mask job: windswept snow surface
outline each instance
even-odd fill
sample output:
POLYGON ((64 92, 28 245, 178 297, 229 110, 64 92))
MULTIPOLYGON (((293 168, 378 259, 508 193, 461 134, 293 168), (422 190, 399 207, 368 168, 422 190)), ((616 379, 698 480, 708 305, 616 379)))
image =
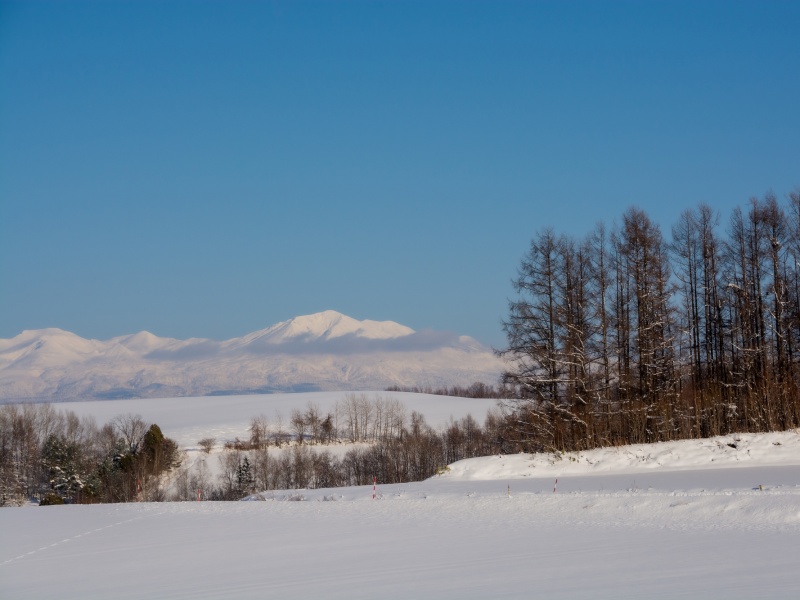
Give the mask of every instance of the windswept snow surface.
POLYGON ((378 485, 376 501, 371 487, 270 492, 253 497, 262 501, 7 508, 0 511, 0 598, 130 599, 297 598, 516 598, 579 599, 704 598, 737 599, 797 597, 797 562, 800 555, 800 434, 796 431, 777 434, 750 435, 603 450, 559 457, 536 455, 487 457, 455 463, 445 475, 414 484, 378 485))

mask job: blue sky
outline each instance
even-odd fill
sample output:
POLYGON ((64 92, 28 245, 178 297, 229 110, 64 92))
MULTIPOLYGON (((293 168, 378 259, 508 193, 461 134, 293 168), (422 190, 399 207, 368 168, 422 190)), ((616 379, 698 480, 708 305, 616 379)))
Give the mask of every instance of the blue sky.
POLYGON ((532 236, 545 226, 582 236, 600 219, 610 223, 632 204, 645 209, 667 234, 682 211, 704 201, 724 213, 771 189, 781 198, 800 185, 800 50, 797 44, 800 2, 448 2, 0 2, 0 337, 11 337, 28 328, 59 327, 98 340, 146 329, 160 336, 231 338, 297 315, 334 309, 359 319, 394 320, 414 328, 450 330, 500 347, 512 278, 532 236))

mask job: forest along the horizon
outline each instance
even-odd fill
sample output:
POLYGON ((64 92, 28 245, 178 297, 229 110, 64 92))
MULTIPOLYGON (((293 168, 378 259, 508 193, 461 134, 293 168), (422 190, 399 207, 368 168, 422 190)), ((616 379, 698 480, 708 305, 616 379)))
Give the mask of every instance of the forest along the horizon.
POLYGON ((336 487, 373 484, 374 478, 385 484, 423 480, 445 470, 447 464, 466 458, 496 453, 496 440, 501 438, 502 418, 497 410, 489 410, 482 427, 470 414, 441 428, 431 427, 420 412, 408 413, 404 404, 395 397, 350 393, 336 403, 332 411, 324 413, 313 403, 293 409, 287 421, 278 412, 271 420, 265 413, 251 417, 246 438, 229 440, 207 437, 197 440, 197 451, 191 455, 162 433, 159 425, 146 423, 140 415, 122 414, 100 427, 90 415, 80 418, 70 410, 61 411, 48 404, 0 405, 0 506, 20 505, 30 502, 41 504, 132 502, 140 501, 238 500, 259 491, 336 487), (331 444, 349 444, 343 456, 337 456, 327 450, 331 444))
POLYGON ((546 229, 537 233, 522 261, 514 285, 518 297, 510 303, 509 318, 503 323, 509 346, 501 354, 512 362, 502 381, 510 390, 508 431, 519 448, 529 451, 585 449, 602 446, 706 437, 740 431, 784 430, 800 425, 799 379, 800 359, 800 191, 792 192, 783 204, 771 193, 751 199, 745 211, 737 206, 724 224, 720 215, 704 204, 684 212, 672 228, 669 242, 643 210, 628 208, 619 224, 608 229, 602 222, 582 240, 546 229))

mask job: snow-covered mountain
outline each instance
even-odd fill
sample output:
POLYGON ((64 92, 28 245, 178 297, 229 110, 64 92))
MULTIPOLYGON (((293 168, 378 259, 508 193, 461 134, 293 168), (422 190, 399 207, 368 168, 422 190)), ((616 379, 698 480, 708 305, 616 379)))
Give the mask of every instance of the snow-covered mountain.
POLYGON ((84 339, 72 333, 55 328, 25 331, 12 339, 0 339, 0 400, 45 399, 53 400, 175 396, 288 391, 384 389, 389 386, 433 386, 468 385, 476 381, 495 383, 503 367, 492 351, 471 338, 438 331, 416 331, 392 321, 360 321, 334 311, 297 317, 241 337, 223 341, 194 338, 186 340, 159 337, 145 331, 104 341, 84 339))

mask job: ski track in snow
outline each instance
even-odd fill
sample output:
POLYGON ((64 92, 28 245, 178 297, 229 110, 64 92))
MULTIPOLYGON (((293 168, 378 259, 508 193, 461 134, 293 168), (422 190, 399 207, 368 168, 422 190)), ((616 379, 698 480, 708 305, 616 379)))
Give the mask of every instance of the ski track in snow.
MULTIPOLYGON (((123 525, 142 519, 144 516, 135 517, 119 521, 97 528, 79 533, 29 551, 4 561, 0 563, 0 568, 4 567, 14 562, 31 556, 39 552, 43 552, 74 541, 123 525)), ((165 514, 163 510, 155 515, 165 514)))
MULTIPOLYGON (((502 598, 645 598, 789 598, 795 582, 791 568, 800 548, 800 487, 788 485, 765 490, 719 489, 704 491, 659 490, 545 491, 552 481, 526 479, 513 482, 510 497, 506 481, 464 482, 435 478, 423 482, 379 486, 380 500, 371 500, 372 486, 323 490, 264 492, 270 500, 233 503, 200 502, 5 509, 0 512, 0 553, 28 545, 32 550, 16 553, 0 565, 0 598, 55 598, 260 598, 287 595, 333 598, 502 598), (287 500, 300 494, 304 501, 287 500)), ((583 477, 577 485, 602 484, 603 478, 583 477)), ((799 469, 780 469, 788 480, 800 474, 799 469)), ((713 485, 715 472, 705 474, 713 485)))

